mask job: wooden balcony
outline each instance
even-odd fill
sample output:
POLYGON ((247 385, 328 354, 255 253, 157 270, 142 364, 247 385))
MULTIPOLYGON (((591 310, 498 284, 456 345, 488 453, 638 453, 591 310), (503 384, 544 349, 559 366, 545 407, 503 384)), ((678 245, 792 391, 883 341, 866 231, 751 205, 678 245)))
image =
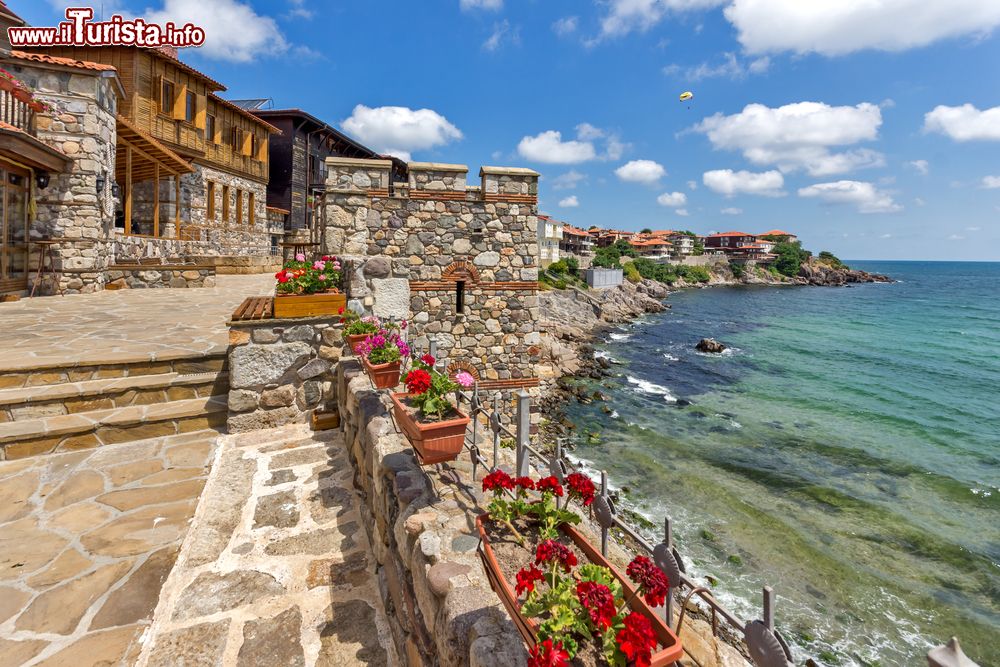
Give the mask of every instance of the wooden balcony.
POLYGON ((0 89, 0 121, 11 128, 19 130, 33 137, 36 137, 36 125, 35 112, 30 107, 28 103, 16 98, 12 91, 0 89))

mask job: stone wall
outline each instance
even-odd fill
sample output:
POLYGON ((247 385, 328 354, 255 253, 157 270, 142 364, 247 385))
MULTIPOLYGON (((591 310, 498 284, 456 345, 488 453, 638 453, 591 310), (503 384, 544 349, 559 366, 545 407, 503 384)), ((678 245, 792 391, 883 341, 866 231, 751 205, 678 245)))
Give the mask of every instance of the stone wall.
POLYGON ((468 477, 470 465, 467 457, 446 466, 463 477, 463 483, 455 483, 455 478, 440 474, 432 483, 430 475, 433 468, 420 469, 405 438, 394 430, 384 397, 374 391, 355 360, 345 358, 337 367, 336 385, 343 430, 355 473, 355 485, 364 500, 361 509, 377 563, 378 581, 398 654, 412 667, 435 664, 444 667, 524 667, 527 655, 521 639, 490 586, 476 552, 478 544, 474 518, 484 510, 477 485, 468 477))
POLYGON ((337 318, 301 318, 303 319, 231 322, 229 358, 230 381, 228 429, 230 433, 244 432, 290 424, 308 422, 315 410, 333 403, 336 399, 333 366, 341 358, 342 338, 337 318))
POLYGON ((411 339, 418 341, 434 336, 441 355, 472 370, 483 381, 482 390, 524 388, 534 392, 538 384, 534 367, 538 357, 537 240, 537 172, 525 169, 485 167, 480 171, 481 186, 467 186, 467 166, 432 163, 409 163, 409 182, 387 188, 392 163, 387 160, 360 160, 328 158, 329 174, 324 205, 323 249, 325 253, 353 258, 359 270, 350 276, 348 292, 353 307, 379 315, 413 320, 411 339))
MULTIPOLYGON (((36 190, 36 215, 29 231, 32 239, 64 239, 53 247, 51 266, 57 273, 43 275, 37 292, 50 295, 60 289, 65 293, 93 292, 104 287, 104 271, 110 262, 111 252, 109 241, 114 222, 114 201, 112 194, 115 170, 116 123, 117 104, 115 79, 101 77, 99 72, 54 70, 18 63, 8 63, 14 73, 36 92, 36 97, 51 105, 53 110, 37 115, 37 138, 63 153, 72 160, 66 173, 50 174, 50 182, 44 190, 36 190), (103 190, 98 193, 97 182, 100 175, 106 180, 103 190)), ((32 268, 29 278, 34 281, 37 259, 34 251, 30 259, 32 268)))
POLYGON ((211 266, 181 265, 139 266, 117 265, 107 271, 107 282, 104 289, 179 288, 191 288, 214 287, 216 283, 216 275, 215 268, 211 266))

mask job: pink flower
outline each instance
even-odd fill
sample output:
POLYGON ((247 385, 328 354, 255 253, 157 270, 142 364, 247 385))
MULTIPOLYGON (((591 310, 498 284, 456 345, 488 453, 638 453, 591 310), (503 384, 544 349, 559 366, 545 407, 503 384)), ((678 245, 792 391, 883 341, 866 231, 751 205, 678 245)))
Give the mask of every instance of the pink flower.
POLYGON ((300 253, 295 256, 296 261, 303 262, 305 261, 305 255, 300 253))
POLYGON ((313 265, 312 269, 319 271, 323 271, 325 268, 325 262, 321 261, 316 261, 313 265))
POLYGON ((318 280, 322 281, 326 281, 327 279, 327 278, 326 274, 321 274, 318 276, 318 280))
POLYGON ((462 371, 455 376, 455 381, 463 387, 467 388, 471 387, 475 384, 475 380, 473 376, 468 372, 462 371))

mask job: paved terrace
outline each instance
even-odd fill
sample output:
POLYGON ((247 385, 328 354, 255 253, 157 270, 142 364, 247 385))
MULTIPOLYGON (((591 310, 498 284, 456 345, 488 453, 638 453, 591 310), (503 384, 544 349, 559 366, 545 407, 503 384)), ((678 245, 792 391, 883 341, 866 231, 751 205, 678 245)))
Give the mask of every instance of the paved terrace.
POLYGON ((272 293, 274 277, 269 274, 252 275, 220 275, 214 288, 180 289, 138 289, 27 299, 12 303, 0 303, 0 371, 90 364, 96 362, 107 364, 170 360, 225 351, 228 345, 227 319, 245 297, 272 293))

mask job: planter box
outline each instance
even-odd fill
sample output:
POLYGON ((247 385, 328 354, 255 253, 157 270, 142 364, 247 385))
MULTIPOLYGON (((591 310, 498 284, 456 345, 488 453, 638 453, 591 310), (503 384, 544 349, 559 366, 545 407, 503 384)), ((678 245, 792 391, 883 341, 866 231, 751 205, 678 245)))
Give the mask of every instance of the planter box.
MULTIPOLYGON (((483 524, 490 518, 486 513, 477 517, 476 524, 481 539, 479 553, 492 588, 498 595, 528 646, 534 648, 538 625, 535 620, 522 615, 515 590, 506 579, 497 562, 483 524)), ((659 615, 640 597, 634 597, 629 604, 631 610, 642 614, 650 620, 661 649, 651 655, 651 667, 662 667, 673 664, 683 657, 683 648, 680 640, 659 615)), ((632 597, 636 589, 628 578, 621 573, 571 525, 564 524, 559 528, 575 544, 591 563, 608 568, 616 579, 621 583, 625 599, 632 597)))
POLYGON ((311 424, 314 431, 330 430, 339 428, 340 424, 340 412, 324 412, 314 411, 312 415, 311 424))
POLYGON ((345 333, 345 337, 351 355, 355 354, 354 348, 360 343, 364 341, 369 335, 375 335, 373 334, 368 334, 346 335, 345 333))
POLYGON ((466 431, 471 419, 456 409, 458 417, 441 422, 419 423, 411 414, 401 400, 411 396, 405 392, 391 394, 395 420, 404 433, 416 452, 420 465, 428 465, 455 460, 463 450, 466 431))
POLYGON ((319 293, 308 295, 275 295, 273 309, 274 317, 278 319, 323 316, 327 315, 332 316, 338 315, 339 310, 346 307, 346 294, 319 293))
POLYGON ((400 377, 401 362, 399 361, 384 364, 374 365, 370 363, 367 358, 362 358, 362 363, 366 371, 377 389, 392 389, 399 385, 400 377))

